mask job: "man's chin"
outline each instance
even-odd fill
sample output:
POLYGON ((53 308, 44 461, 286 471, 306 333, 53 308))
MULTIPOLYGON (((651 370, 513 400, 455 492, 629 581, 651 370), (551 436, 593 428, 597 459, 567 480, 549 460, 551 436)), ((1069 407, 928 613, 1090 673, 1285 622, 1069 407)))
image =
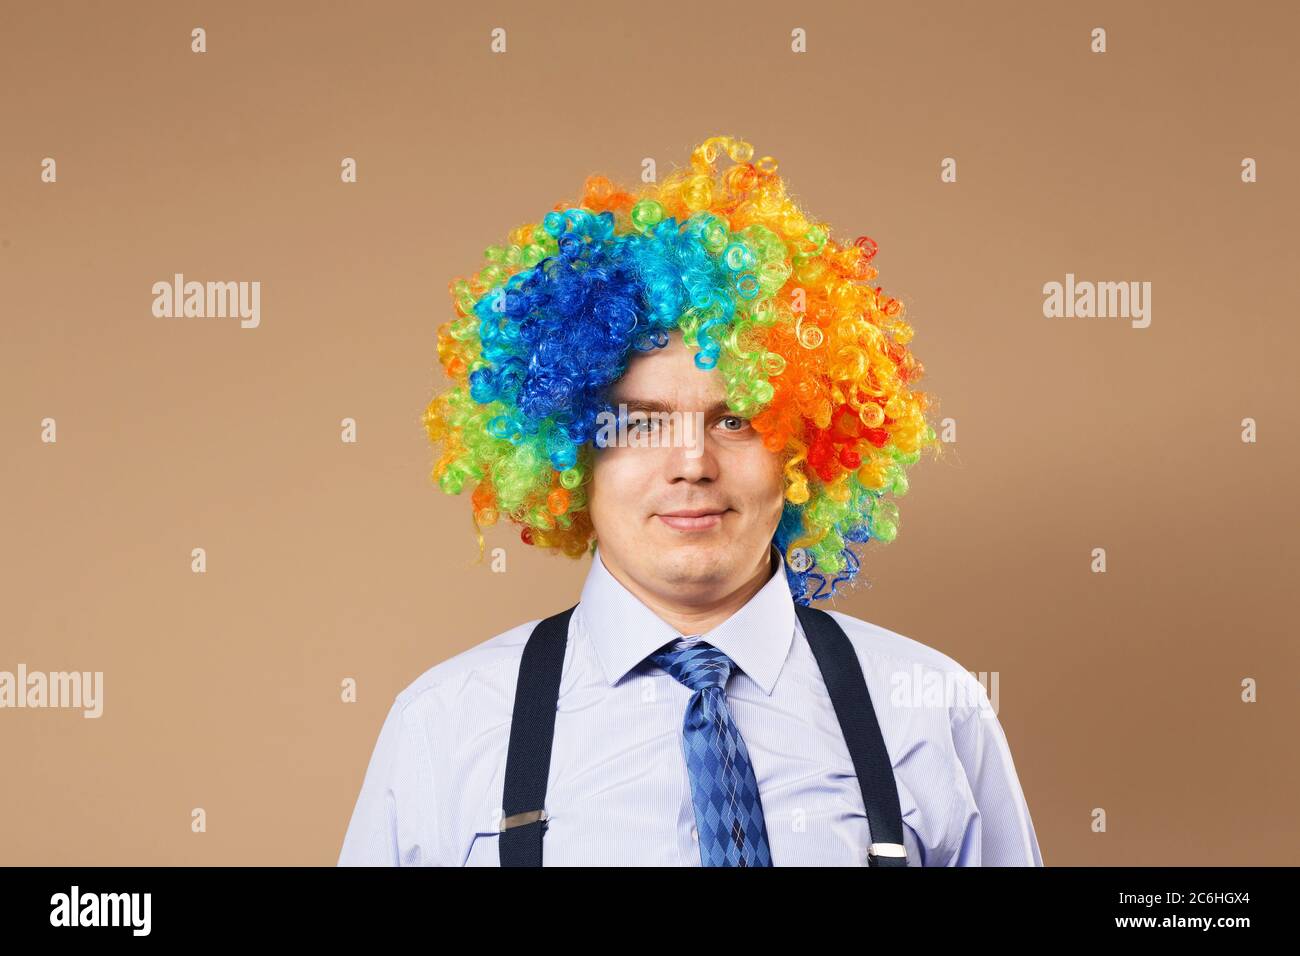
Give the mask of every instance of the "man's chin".
POLYGON ((659 528, 650 532, 646 540, 647 547, 657 552, 666 560, 676 556, 693 562, 709 558, 719 561, 727 551, 732 542, 732 537, 720 528, 688 532, 682 532, 661 524, 659 528))
POLYGON ((709 541, 698 539, 672 542, 662 547, 648 550, 651 563, 660 579, 673 586, 688 589, 694 586, 707 586, 726 576, 725 559, 727 540, 711 535, 709 541))

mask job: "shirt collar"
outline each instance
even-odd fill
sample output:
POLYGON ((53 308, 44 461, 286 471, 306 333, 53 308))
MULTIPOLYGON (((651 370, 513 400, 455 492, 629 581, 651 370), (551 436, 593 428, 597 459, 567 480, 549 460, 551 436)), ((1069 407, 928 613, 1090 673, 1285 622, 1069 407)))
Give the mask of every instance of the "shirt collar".
MULTIPOLYGON (((656 650, 684 636, 657 615, 619 581, 604 564, 597 545, 576 612, 591 641, 608 685, 612 686, 656 650)), ((721 650, 769 696, 792 646, 796 616, 780 548, 769 545, 778 565, 764 586, 740 609, 712 630, 703 634, 700 638, 721 650)))

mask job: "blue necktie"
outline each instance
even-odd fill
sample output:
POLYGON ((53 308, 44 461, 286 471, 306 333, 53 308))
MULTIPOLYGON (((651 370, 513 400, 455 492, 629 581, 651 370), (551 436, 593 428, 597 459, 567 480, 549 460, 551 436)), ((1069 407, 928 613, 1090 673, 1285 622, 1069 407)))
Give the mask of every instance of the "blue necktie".
POLYGON ((692 792, 702 866, 769 867, 773 865, 755 775, 744 743, 726 704, 725 686, 735 663, 723 652, 697 638, 682 638, 650 655, 649 659, 694 692, 687 704, 683 727, 683 744, 692 792))

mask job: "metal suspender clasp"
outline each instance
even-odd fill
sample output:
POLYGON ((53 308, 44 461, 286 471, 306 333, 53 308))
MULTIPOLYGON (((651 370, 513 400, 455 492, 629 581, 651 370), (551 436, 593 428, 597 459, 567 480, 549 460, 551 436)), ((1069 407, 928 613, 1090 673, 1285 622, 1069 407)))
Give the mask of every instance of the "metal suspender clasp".
POLYGON ((548 820, 548 816, 545 810, 540 810, 526 811, 503 818, 500 827, 501 832, 513 827, 526 825, 535 822, 548 820))
POLYGON ((868 850, 868 855, 878 857, 900 857, 906 859, 906 850, 903 845, 894 843, 872 843, 868 850))

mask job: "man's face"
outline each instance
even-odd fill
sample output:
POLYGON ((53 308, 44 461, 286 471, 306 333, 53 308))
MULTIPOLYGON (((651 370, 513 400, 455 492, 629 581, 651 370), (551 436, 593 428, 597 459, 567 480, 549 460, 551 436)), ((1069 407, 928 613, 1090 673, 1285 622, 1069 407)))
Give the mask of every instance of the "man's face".
POLYGON ((601 556, 607 566, 633 578, 641 587, 671 599, 706 601, 739 587, 767 563, 770 544, 782 514, 784 485, 780 458, 765 448, 760 437, 747 420, 727 411, 723 378, 716 370, 699 370, 694 363, 695 350, 685 345, 680 332, 673 332, 666 347, 633 356, 624 375, 606 395, 617 413, 624 402, 629 410, 681 412, 680 421, 669 425, 628 421, 629 436, 639 428, 644 447, 625 445, 597 448, 588 505, 601 556), (713 515, 694 519, 671 517, 675 512, 703 510, 713 515))

